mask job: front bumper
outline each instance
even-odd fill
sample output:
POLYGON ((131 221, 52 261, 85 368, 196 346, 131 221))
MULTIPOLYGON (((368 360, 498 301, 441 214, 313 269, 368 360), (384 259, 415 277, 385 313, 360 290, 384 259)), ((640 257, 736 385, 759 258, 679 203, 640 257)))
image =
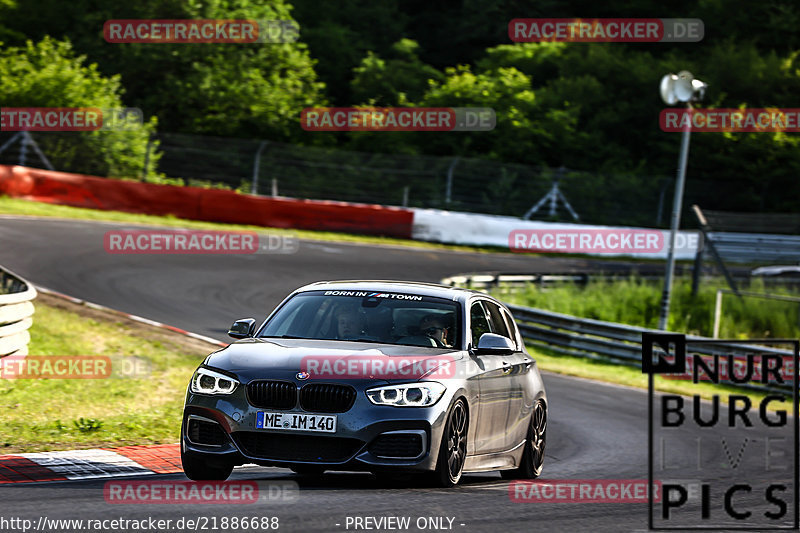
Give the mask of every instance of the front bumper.
MULTIPOLYGON (((217 463, 226 462, 236 465, 250 463, 266 466, 290 467, 296 465, 317 465, 330 470, 358 470, 375 471, 401 469, 412 471, 429 471, 434 469, 448 409, 453 397, 449 390, 434 406, 422 408, 393 407, 373 405, 367 398, 362 387, 357 387, 357 395, 353 406, 346 412, 337 414, 337 428, 335 434, 303 431, 283 431, 256 429, 256 412, 275 410, 252 407, 248 402, 243 391, 244 387, 239 387, 231 396, 210 396, 188 392, 183 417, 181 444, 183 453, 217 463), (216 423, 225 434, 213 445, 194 443, 188 434, 190 419, 216 423), (399 449, 386 443, 412 441, 419 444, 418 453, 412 456, 400 445, 401 457, 394 451, 399 449)), ((309 413, 298 407, 280 412, 291 413, 309 413)))

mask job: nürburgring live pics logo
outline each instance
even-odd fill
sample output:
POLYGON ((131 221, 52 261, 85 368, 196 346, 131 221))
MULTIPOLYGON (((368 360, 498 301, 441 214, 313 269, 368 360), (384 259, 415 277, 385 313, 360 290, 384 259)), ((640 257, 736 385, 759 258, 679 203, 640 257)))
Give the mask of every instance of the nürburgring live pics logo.
POLYGON ((755 530, 798 529, 798 382, 797 369, 800 340, 691 340, 680 334, 642 333, 642 372, 648 374, 648 476, 651 487, 656 479, 660 481, 662 498, 655 509, 653 498, 649 499, 649 528, 657 530, 755 530), (684 378, 695 391, 691 398, 655 390, 656 376, 664 378, 684 378), (709 400, 701 398, 702 392, 713 391, 709 400), (791 346, 792 351, 780 350, 778 346, 791 346), (792 361, 792 372, 785 367, 792 361))

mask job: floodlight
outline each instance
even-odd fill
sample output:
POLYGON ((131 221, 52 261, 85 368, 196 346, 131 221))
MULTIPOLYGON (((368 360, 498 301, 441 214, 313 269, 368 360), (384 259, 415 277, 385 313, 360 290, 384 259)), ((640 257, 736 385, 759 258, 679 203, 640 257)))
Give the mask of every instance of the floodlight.
POLYGON ((676 75, 672 74, 665 75, 660 82, 660 94, 664 102, 669 105, 673 105, 679 102, 690 102, 700 100, 704 97, 704 93, 707 86, 706 83, 694 78, 691 72, 683 70, 676 75))

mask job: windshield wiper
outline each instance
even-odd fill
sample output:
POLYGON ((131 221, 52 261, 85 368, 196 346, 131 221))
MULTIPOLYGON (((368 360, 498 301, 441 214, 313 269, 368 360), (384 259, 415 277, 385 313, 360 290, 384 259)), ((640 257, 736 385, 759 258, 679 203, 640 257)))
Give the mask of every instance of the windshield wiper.
POLYGON ((390 343, 385 341, 372 339, 364 338, 359 338, 355 339, 340 339, 345 341, 354 342, 365 342, 369 343, 388 344, 392 344, 390 343))
POLYGON ((270 335, 268 336, 262 336, 258 338, 273 338, 292 339, 301 339, 312 340, 306 337, 289 335, 270 335))

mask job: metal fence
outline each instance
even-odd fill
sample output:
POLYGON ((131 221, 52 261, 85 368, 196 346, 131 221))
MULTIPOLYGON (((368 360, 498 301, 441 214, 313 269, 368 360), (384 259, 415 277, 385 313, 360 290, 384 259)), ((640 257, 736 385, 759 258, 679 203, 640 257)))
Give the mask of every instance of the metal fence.
POLYGON ((333 147, 300 146, 268 141, 162 133, 157 136, 161 156, 157 167, 148 169, 148 173, 183 179, 190 183, 200 181, 217 183, 255 194, 441 209, 545 219, 588 222, 657 226, 667 223, 667 204, 672 178, 632 175, 612 175, 579 171, 563 167, 553 168, 473 158, 359 152, 333 147))
POLYGON ((27 355, 30 338, 29 329, 33 322, 34 307, 33 302, 37 295, 35 288, 28 282, 8 271, 0 268, 0 357, 11 355, 27 355))

